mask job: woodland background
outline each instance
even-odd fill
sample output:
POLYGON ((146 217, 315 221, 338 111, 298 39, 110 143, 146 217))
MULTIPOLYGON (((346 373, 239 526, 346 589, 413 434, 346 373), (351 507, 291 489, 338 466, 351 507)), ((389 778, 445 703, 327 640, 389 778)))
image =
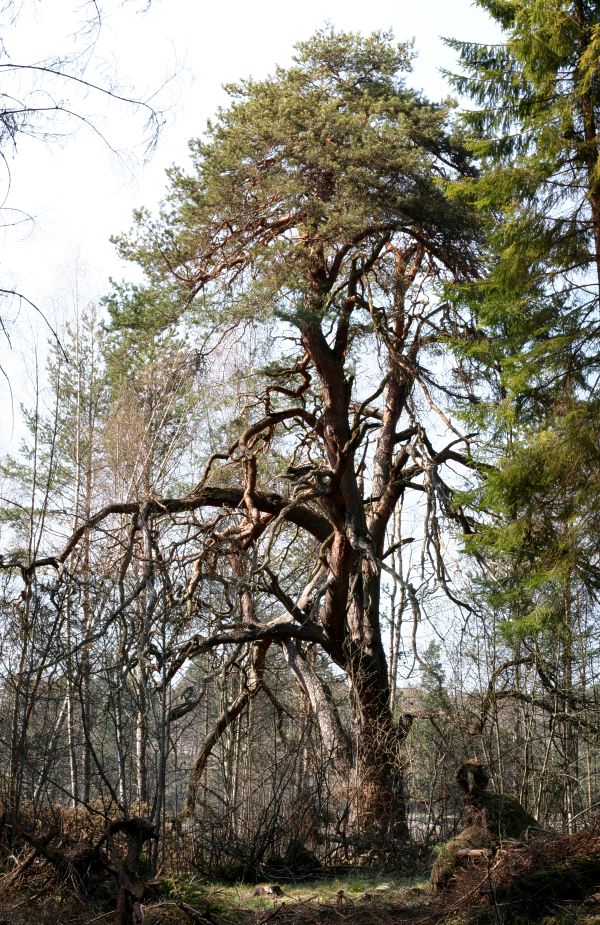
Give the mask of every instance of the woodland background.
MULTIPOLYGON (((171 168, 164 203, 157 215, 139 209, 131 232, 114 239, 120 254, 141 268, 140 284, 111 283, 100 305, 74 304, 72 322, 53 339, 33 403, 22 411, 28 436, 1 464, 0 655, 0 780, 7 859, 16 832, 33 846, 63 819, 76 829, 147 820, 147 876, 160 870, 236 881, 370 864, 406 870, 461 827, 455 769, 475 757, 488 767, 495 792, 513 794, 542 827, 573 835, 594 825, 600 798, 598 644, 600 149, 598 140, 600 17, 596 4, 582 0, 479 0, 503 31, 505 42, 491 47, 452 40, 461 105, 432 103, 406 84, 413 51, 384 32, 365 37, 326 28, 298 46, 292 66, 229 87, 230 102, 191 146, 191 169, 171 168)), ((38 113, 32 102, 3 104, 0 141, 7 153, 20 132, 35 130, 38 113)))

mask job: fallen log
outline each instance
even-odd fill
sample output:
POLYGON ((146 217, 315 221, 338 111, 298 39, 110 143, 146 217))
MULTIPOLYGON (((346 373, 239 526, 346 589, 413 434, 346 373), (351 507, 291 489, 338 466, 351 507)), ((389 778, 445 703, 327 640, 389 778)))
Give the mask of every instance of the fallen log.
POLYGON ((458 849, 454 854, 455 860, 459 862, 466 861, 474 861, 489 860, 493 855, 493 850, 486 848, 466 848, 464 849, 458 849))

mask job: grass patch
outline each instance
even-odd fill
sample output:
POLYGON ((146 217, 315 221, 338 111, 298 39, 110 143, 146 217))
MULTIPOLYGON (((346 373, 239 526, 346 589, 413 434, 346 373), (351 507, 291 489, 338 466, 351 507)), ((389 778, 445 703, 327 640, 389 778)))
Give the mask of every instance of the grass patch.
POLYGON ((401 878, 396 880, 379 876, 375 873, 361 872, 336 877, 297 882, 277 882, 283 896, 254 896, 255 884, 208 883, 197 878, 188 876, 176 877, 167 881, 166 894, 169 899, 183 902, 199 911, 208 912, 213 916, 236 922, 248 919, 248 913, 258 913, 276 908, 283 903, 288 907, 299 905, 310 907, 335 907, 340 901, 341 892, 351 905, 372 901, 401 903, 408 901, 425 892, 428 883, 421 878, 401 878))

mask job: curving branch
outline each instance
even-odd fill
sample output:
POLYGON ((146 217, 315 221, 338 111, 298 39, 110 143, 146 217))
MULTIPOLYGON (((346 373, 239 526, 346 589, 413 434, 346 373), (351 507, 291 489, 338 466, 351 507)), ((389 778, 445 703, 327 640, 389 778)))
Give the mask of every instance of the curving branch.
MULTIPOLYGON (((72 533, 64 547, 58 554, 39 557, 28 563, 10 557, 0 561, 0 569, 19 569, 28 581, 37 568, 52 567, 60 571, 66 561, 86 532, 95 528, 112 515, 172 515, 199 510, 204 507, 239 509, 243 503, 244 493, 242 489, 203 487, 180 499, 167 498, 109 504, 85 521, 72 533)), ((273 492, 256 492, 253 497, 256 508, 263 513, 283 516, 285 520, 305 530, 321 543, 331 535, 331 527, 328 520, 311 509, 273 492)))

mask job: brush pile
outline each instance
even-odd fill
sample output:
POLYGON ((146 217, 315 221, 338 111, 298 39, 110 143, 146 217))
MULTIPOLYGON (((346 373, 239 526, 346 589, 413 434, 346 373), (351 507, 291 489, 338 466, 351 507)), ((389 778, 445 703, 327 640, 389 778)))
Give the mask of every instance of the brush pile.
POLYGON ((584 832, 571 835, 539 835, 525 842, 506 842, 489 858, 475 860, 456 871, 447 898, 446 913, 471 912, 476 920, 509 923, 515 920, 534 921, 558 909, 583 903, 600 908, 600 835, 594 832, 584 832))
POLYGON ((53 815, 51 819, 23 812, 18 817, 5 810, 0 815, 0 853, 4 870, 0 880, 0 900, 36 878, 39 885, 38 893, 52 891, 52 880, 63 889, 68 889, 81 905, 95 902, 101 894, 106 894, 105 885, 112 882, 116 925, 127 925, 138 920, 141 903, 147 892, 147 882, 141 870, 145 845, 158 837, 153 822, 141 816, 111 818, 97 814, 84 816, 66 811, 53 815))

